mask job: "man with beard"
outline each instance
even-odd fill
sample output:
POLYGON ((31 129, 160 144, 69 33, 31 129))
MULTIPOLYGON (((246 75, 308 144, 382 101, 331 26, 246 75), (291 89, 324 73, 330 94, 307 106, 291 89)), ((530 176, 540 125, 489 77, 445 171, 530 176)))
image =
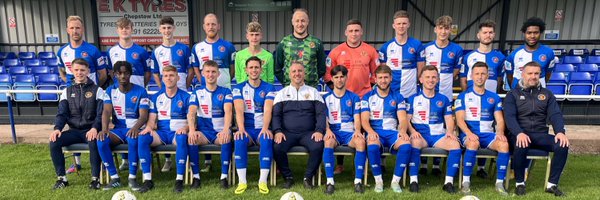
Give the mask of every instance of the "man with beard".
POLYGON ((564 196, 563 192, 559 190, 557 186, 567 160, 569 145, 569 141, 565 133, 564 120, 554 94, 549 90, 541 86, 540 79, 542 72, 542 68, 540 64, 532 61, 524 65, 517 87, 508 92, 503 102, 504 117, 511 136, 511 143, 515 144, 513 155, 513 159, 516 182, 516 188, 515 193, 520 196, 526 193, 524 176, 527 164, 526 157, 529 149, 539 149, 545 151, 554 152, 550 168, 550 174, 545 191, 556 196, 564 196), (549 129, 546 122, 548 122, 553 125, 554 135, 548 134, 549 129))
POLYGON ((289 85, 291 82, 290 77, 284 76, 289 73, 292 62, 300 62, 305 68, 306 75, 305 80, 306 84, 312 87, 317 87, 320 78, 322 78, 326 71, 325 62, 325 55, 321 40, 311 35, 309 35, 307 31, 309 23, 308 11, 302 8, 294 10, 292 19, 293 33, 283 38, 281 42, 278 45, 275 54, 275 63, 274 70, 276 78, 285 86, 289 85))
POLYGON ((517 87, 522 76, 524 65, 532 61, 539 63, 541 68, 540 84, 545 88, 547 80, 546 77, 550 78, 554 66, 556 61, 553 50, 547 46, 540 44, 539 41, 541 36, 545 30, 546 26, 545 22, 541 19, 537 17, 533 17, 526 20, 521 27, 521 32, 523 33, 525 44, 516 49, 506 59, 505 67, 509 84, 513 89, 517 87))

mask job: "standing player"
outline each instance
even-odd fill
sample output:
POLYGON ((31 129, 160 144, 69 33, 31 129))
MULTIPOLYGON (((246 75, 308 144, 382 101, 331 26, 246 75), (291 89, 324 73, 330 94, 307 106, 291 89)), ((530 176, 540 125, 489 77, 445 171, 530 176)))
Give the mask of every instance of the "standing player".
POLYGON ((238 130, 235 134, 235 155, 237 172, 239 179, 239 184, 235 191, 235 194, 241 194, 246 190, 247 186, 246 174, 248 154, 247 149, 249 145, 260 145, 259 159, 260 167, 259 192, 263 194, 269 194, 269 189, 267 185, 267 180, 271 166, 273 154, 273 135, 269 128, 272 117, 272 106, 276 91, 272 85, 260 79, 262 72, 262 60, 258 57, 252 56, 243 64, 247 71, 243 73, 248 75, 248 81, 243 82, 235 86, 232 92, 235 109, 235 113, 238 130))
POLYGON ((473 66, 478 62, 484 62, 488 67, 489 71, 488 75, 489 79, 485 83, 485 89, 494 93, 502 90, 503 72, 505 57, 501 52, 493 49, 492 43, 495 37, 495 29, 496 23, 491 20, 487 20, 479 25, 479 30, 477 34, 477 37, 480 42, 478 48, 470 52, 463 57, 460 72, 460 79, 461 89, 464 91, 473 86, 473 81, 471 75, 473 66))
POLYGON ((332 76, 330 73, 331 69, 339 65, 347 68, 348 75, 343 75, 349 80, 346 86, 346 88, 362 97, 371 90, 371 86, 375 84, 374 72, 379 63, 377 51, 370 45, 362 41, 363 31, 361 22, 356 19, 352 19, 347 22, 345 33, 346 37, 346 42, 341 44, 332 50, 329 54, 326 61, 327 71, 322 79, 333 89, 332 76))
POLYGON ((74 73, 72 71, 72 61, 77 58, 83 58, 89 65, 89 73, 88 77, 98 86, 103 86, 107 80, 106 63, 102 57, 99 50, 94 46, 88 43, 83 40, 84 28, 82 19, 78 16, 69 16, 67 19, 67 32, 69 36, 69 43, 60 48, 57 53, 59 64, 59 70, 62 80, 69 86, 73 84, 74 73))
MULTIPOLYGON (((176 145, 176 166, 177 170, 176 174, 175 191, 178 192, 179 186, 183 184, 183 178, 185 171, 186 159, 188 155, 188 127, 186 119, 189 103, 190 95, 186 92, 178 88, 177 84, 179 80, 178 71, 174 66, 167 65, 162 68, 162 78, 165 88, 152 96, 149 103, 150 112, 148 121, 144 130, 139 133, 138 150, 143 173, 143 184, 138 190, 143 193, 153 189, 154 185, 152 179, 151 168, 152 156, 150 148, 160 145, 166 145, 171 144, 176 145)), ((192 182, 192 188, 198 188, 200 183, 192 182)))
MULTIPOLYGON (((450 28, 452 25, 452 18, 449 16, 441 16, 436 20, 436 24, 434 31, 436 34, 436 40, 426 44, 420 53, 420 58, 419 62, 424 63, 420 65, 431 65, 436 67, 439 73, 439 85, 437 90, 451 102, 453 99, 453 80, 458 77, 460 66, 460 61, 463 49, 458 44, 454 43, 449 40, 450 34, 450 28)), ((419 72, 423 70, 419 70, 419 72)))
POLYGON ((235 54, 235 76, 237 83, 241 83, 249 79, 248 75, 246 72, 246 63, 249 58, 254 56, 258 57, 261 61, 260 65, 262 69, 261 70, 260 79, 265 82, 273 84, 274 82, 274 73, 273 69, 274 61, 273 55, 268 51, 262 48, 260 44, 262 37, 262 29, 260 23, 256 22, 249 22, 246 28, 246 38, 249 43, 248 47, 240 51, 235 54))
MULTIPOLYGON (((166 16, 160 20, 159 30, 162 35, 163 43, 155 49, 151 55, 152 63, 152 71, 156 84, 162 89, 161 77, 164 67, 169 65, 176 68, 179 78, 177 84, 178 88, 184 91, 188 91, 188 87, 189 87, 193 78, 193 70, 190 64, 190 58, 191 54, 188 46, 176 41, 173 35, 175 31, 174 21, 172 17, 166 16)), ((168 159, 165 165, 166 167, 168 162, 170 167, 170 159, 168 159)))
POLYGON ((309 21, 308 10, 300 8, 294 10, 292 18, 293 33, 284 37, 280 43, 278 44, 275 56, 275 63, 274 70, 276 78, 285 86, 288 86, 291 82, 291 78, 285 75, 289 74, 292 62, 300 62, 305 66, 306 74, 305 78, 306 84, 312 87, 317 87, 319 83, 319 79, 322 78, 326 71, 325 62, 325 55, 321 40, 309 34, 307 30, 308 29, 309 21))
POLYGON ((201 81, 202 76, 201 75, 202 66, 204 66, 204 63, 211 60, 217 63, 219 68, 220 76, 218 77, 217 84, 222 87, 231 88, 231 80, 234 75, 235 70, 234 65, 235 52, 236 50, 234 46, 229 42, 220 38, 219 33, 221 28, 217 17, 214 13, 210 13, 204 16, 203 29, 206 35, 205 40, 194 45, 192 49, 192 57, 193 55, 192 64, 198 81, 201 81))
POLYGON ((107 169, 111 178, 110 183, 103 188, 106 190, 122 186, 115 166, 112 154, 111 147, 124 143, 128 143, 128 156, 131 161, 129 164, 129 186, 135 189, 139 189, 136 179, 138 164, 138 134, 140 130, 146 123, 148 118, 149 100, 146 90, 142 87, 130 82, 130 77, 132 73, 132 65, 126 61, 119 61, 114 64, 114 68, 118 83, 118 87, 109 87, 104 98, 104 105, 102 117, 102 131, 99 132, 98 139, 98 149, 104 165, 107 169), (114 125, 113 129, 109 131, 110 119, 113 116, 112 120, 114 125))
MULTIPOLYGON (((119 42, 108 50, 108 68, 112 70, 115 63, 119 61, 126 61, 132 65, 132 71, 130 75, 130 82, 144 88, 148 83, 151 77, 151 72, 149 64, 150 60, 150 56, 144 48, 134 43, 131 37, 133 25, 132 21, 127 18, 121 18, 116 22, 117 26, 117 33, 119 36, 119 42)), ((115 86, 118 87, 119 79, 115 77, 115 86)))
POLYGON ((360 108, 360 100, 359 96, 346 89, 346 78, 348 74, 348 69, 344 66, 338 65, 328 70, 332 79, 334 89, 323 97, 327 108, 328 113, 327 118, 328 122, 324 139, 325 147, 323 157, 327 179, 327 185, 325 193, 330 195, 334 193, 335 189, 334 184, 334 150, 337 145, 346 145, 356 150, 355 159, 355 170, 354 189, 356 193, 363 193, 364 191, 362 180, 364 177, 364 167, 366 158, 365 145, 365 139, 364 135, 361 131, 360 108))
POLYGON ((393 23, 392 25, 395 31, 395 37, 382 46, 379 51, 380 62, 390 66, 393 74, 391 86, 392 91, 400 92, 401 95, 405 97, 409 97, 417 93, 417 65, 422 63, 418 63, 419 55, 422 45, 420 41, 408 36, 408 30, 410 27, 410 19, 407 11, 401 10, 395 13, 393 17, 393 23))
POLYGON ((454 104, 456 116, 457 124, 461 131, 460 136, 460 140, 466 148, 463 164, 464 168, 462 187, 462 192, 466 194, 470 194, 470 176, 472 173, 477 151, 480 147, 487 148, 498 151, 497 168, 497 175, 495 187, 496 191, 505 196, 508 195, 504 187, 503 182, 505 177, 510 156, 507 139, 504 134, 505 127, 502 109, 502 103, 500 97, 495 93, 486 89, 486 82, 488 78, 488 66, 483 62, 477 62, 471 67, 470 74, 473 86, 460 94, 454 104), (494 132, 494 122, 497 126, 494 132))
MULTIPOLYGON (((88 43, 83 40, 83 35, 85 32, 83 21, 79 16, 69 16, 67 19, 67 26, 66 30, 69 37, 69 43, 60 48, 57 53, 59 69, 59 73, 62 80, 69 86, 73 84, 74 74, 72 70, 72 64, 73 60, 79 58, 83 59, 88 63, 89 69, 88 77, 97 85, 103 87, 107 79, 106 64, 105 60, 102 57, 99 50, 94 46, 88 43)), ((67 171, 67 173, 71 173, 75 172, 81 168, 80 159, 80 153, 74 154, 75 160, 75 164, 70 167, 67 171)))
POLYGON ((458 170, 461 157, 460 145, 457 137, 454 132, 454 122, 452 114, 452 105, 449 99, 436 91, 436 86, 440 80, 437 66, 427 65, 420 72, 419 80, 423 86, 422 92, 409 98, 407 108, 408 112, 409 128, 411 135, 411 139, 412 149, 410 161, 410 192, 419 192, 418 177, 418 171, 421 159, 420 158, 422 148, 429 147, 441 148, 449 151, 446 173, 445 182, 443 190, 449 193, 456 193, 455 189, 453 185, 453 178, 458 170))
MULTIPOLYGON (((472 69, 475 63, 479 62, 483 62, 487 64, 489 70, 488 75, 488 79, 485 83, 485 89, 492 92, 497 93, 503 90, 503 76, 505 56, 500 52, 493 49, 492 44, 495 37, 495 29, 496 23, 491 20, 487 20, 479 25, 479 30, 477 34, 477 37, 480 41, 478 49, 470 52, 463 57, 460 72, 460 79, 461 89, 465 91, 474 84, 471 77, 472 69)), ((478 161, 478 165, 477 176, 484 178, 488 177, 485 167, 486 159, 481 157, 478 161)))
MULTIPOLYGON (((190 98, 190 106, 187 118, 190 131, 189 136, 189 147, 190 163, 192 167, 193 177, 194 181, 200 182, 199 169, 199 145, 214 144, 221 146, 221 174, 220 181, 222 189, 227 189, 229 186, 227 180, 233 145, 231 141, 232 109, 232 95, 230 90, 224 87, 217 85, 217 81, 220 76, 220 68, 216 61, 207 61, 203 63, 202 74, 206 81, 206 84, 195 90, 190 98)), ((178 190, 181 192, 182 188, 178 190)))
POLYGON ((545 30, 546 26, 545 22, 541 19, 537 17, 533 17, 526 20, 523 24, 521 28, 525 42, 526 43, 516 49, 507 57, 505 66, 507 75, 507 79, 512 89, 517 88, 518 83, 522 76, 524 65, 532 61, 539 63, 542 70, 540 78, 540 82, 544 88, 547 81, 544 77, 550 77, 556 61, 553 50, 547 46, 540 44, 539 41, 542 34, 545 30))
POLYGON ((392 70, 387 66, 383 64, 379 66, 375 72, 377 87, 363 97, 361 104, 361 116, 362 126, 368 135, 367 140, 367 145, 368 156, 375 180, 375 192, 383 192, 383 183, 381 170, 380 166, 381 162, 381 148, 388 147, 391 153, 396 153, 396 160, 394 174, 391 183, 391 187, 394 192, 398 193, 402 192, 399 182, 403 174, 410 157, 411 153, 409 138, 407 134, 407 119, 405 101, 403 96, 398 92, 390 90, 390 84, 392 80, 392 70))

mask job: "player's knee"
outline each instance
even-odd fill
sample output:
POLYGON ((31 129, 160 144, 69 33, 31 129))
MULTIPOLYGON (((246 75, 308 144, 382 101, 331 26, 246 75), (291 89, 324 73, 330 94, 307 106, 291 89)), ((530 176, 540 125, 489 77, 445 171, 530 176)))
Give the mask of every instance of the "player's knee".
POLYGON ((450 150, 460 149, 460 145, 457 141, 453 140, 452 139, 449 143, 448 141, 448 146, 450 150))
POLYGON ((504 142, 499 142, 497 145, 497 150, 498 152, 502 152, 505 153, 509 151, 509 146, 508 142, 502 141, 504 142))
POLYGON ((331 148, 336 146, 336 140, 332 138, 328 138, 330 139, 326 139, 324 143, 325 143, 325 147, 331 148))
POLYGON ((467 141, 465 144, 465 146, 468 148, 466 149, 475 150, 479 148, 480 144, 478 141, 467 141))
POLYGON ((421 139, 411 139, 410 142, 412 147, 415 148, 420 149, 424 147, 425 145, 425 141, 421 139))
POLYGON ((357 148, 362 147, 364 150, 364 148, 366 144, 365 140, 357 138, 352 139, 353 142, 355 147, 357 148))

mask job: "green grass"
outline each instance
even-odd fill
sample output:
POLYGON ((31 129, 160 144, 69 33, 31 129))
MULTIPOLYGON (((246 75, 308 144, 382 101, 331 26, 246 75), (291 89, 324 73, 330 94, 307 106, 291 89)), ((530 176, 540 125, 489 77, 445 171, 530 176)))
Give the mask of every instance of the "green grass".
MULTIPOLYGON (((87 187, 90 180, 89 163, 85 154, 82 159, 84 168, 79 175, 68 175, 70 186, 65 189, 56 191, 50 190, 56 179, 50 158, 47 145, 39 145, 21 144, 19 145, 0 145, 0 199, 109 199, 116 190, 108 191, 91 191, 87 187)), ((391 169, 384 176, 386 187, 384 193, 374 193, 370 187, 363 195, 355 194, 352 187, 353 173, 353 160, 348 156, 345 161, 346 171, 341 175, 336 176, 336 193, 332 196, 327 196, 323 194, 324 185, 314 190, 303 190, 300 179, 307 159, 300 157, 290 158, 297 184, 291 190, 299 193, 306 199, 390 199, 394 198, 413 199, 459 199, 462 195, 449 195, 441 190, 443 179, 430 176, 420 177, 421 193, 416 194, 406 191, 401 194, 395 194, 389 188, 389 182, 391 178, 391 169)), ((234 195, 234 187, 227 190, 220 190, 218 183, 218 165, 213 161, 213 171, 207 174, 202 173, 202 188, 195 191, 186 190, 181 194, 174 194, 172 190, 174 182, 175 172, 161 173, 154 170, 155 189, 145 194, 134 193, 138 199, 171 199, 176 198, 191 199, 277 199, 289 190, 284 190, 279 187, 271 187, 271 192, 268 196, 259 194, 256 184, 258 177, 258 162, 256 157, 251 156, 248 175, 249 187, 244 195, 234 195)), ((600 158, 596 155, 571 155, 564 171, 560 185, 563 191, 568 195, 566 199, 591 199, 600 197, 600 188, 597 183, 600 178, 598 171, 600 164, 600 158)), ((523 199, 531 199, 554 198, 551 194, 544 193, 542 188, 545 167, 545 163, 537 162, 528 184, 528 194, 523 199)), ((486 180, 476 177, 472 177, 472 189, 475 195, 482 199, 507 199, 516 197, 501 197, 494 191, 493 186, 494 181, 490 179, 486 180)), ((120 171, 122 181, 126 182, 127 171, 120 171)), ((510 185, 510 193, 514 192, 514 180, 510 185)), ((393 159, 387 159, 388 166, 392 166, 393 159)), ((218 156, 213 156, 214 161, 218 161, 218 156)), ((373 178, 369 177, 369 181, 373 184, 373 178)), ((70 164, 70 158, 66 162, 70 164)))

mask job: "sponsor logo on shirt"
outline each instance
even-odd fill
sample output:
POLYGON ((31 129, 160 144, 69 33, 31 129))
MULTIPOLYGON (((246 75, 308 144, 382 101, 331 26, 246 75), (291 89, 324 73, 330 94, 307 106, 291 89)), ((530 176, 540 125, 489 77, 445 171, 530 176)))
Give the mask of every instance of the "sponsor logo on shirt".
POLYGON ((334 121, 337 121, 338 119, 338 111, 331 111, 331 115, 332 115, 334 121))
POLYGON ((122 115, 122 107, 120 106, 114 106, 114 109, 117 114, 118 115, 122 115))
POLYGON ((469 109, 472 115, 472 117, 477 117, 478 109, 477 107, 469 107, 469 109))
POLYGON ((245 100, 245 103, 248 110, 252 110, 253 109, 252 106, 252 101, 250 100, 245 100))
POLYGON ((208 105, 201 105, 201 108, 205 115, 208 115, 209 113, 208 114, 209 110, 208 105))
POLYGON ((419 111, 417 112, 418 114, 421 118, 421 120, 426 120, 427 115, 426 117, 426 111, 419 111))

